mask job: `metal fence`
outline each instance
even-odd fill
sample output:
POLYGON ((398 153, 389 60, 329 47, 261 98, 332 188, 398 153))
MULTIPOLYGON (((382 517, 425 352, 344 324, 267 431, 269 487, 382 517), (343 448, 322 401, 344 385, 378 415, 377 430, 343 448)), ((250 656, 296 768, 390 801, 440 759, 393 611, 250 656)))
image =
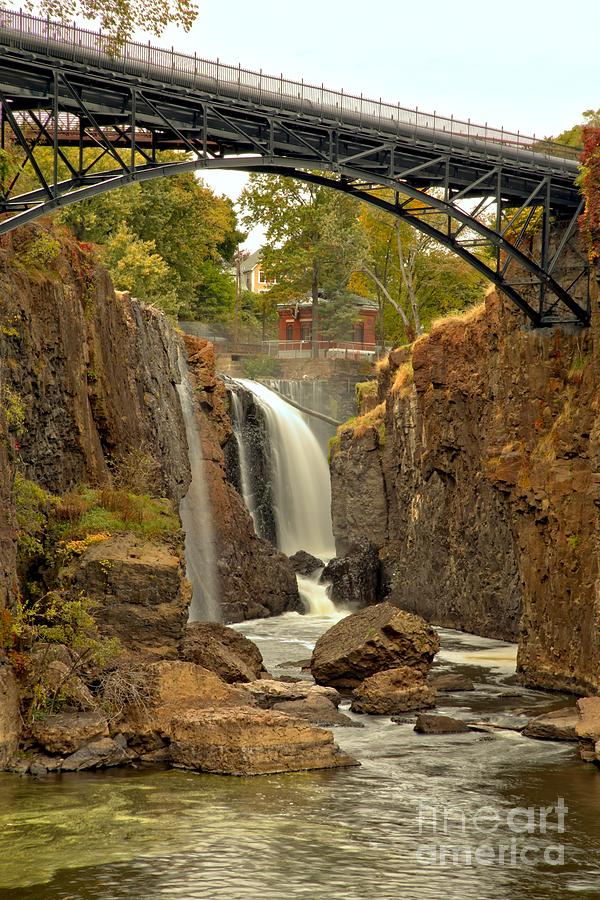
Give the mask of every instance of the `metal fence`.
POLYGON ((32 16, 26 13, 2 9, 0 13, 0 36, 12 46, 31 51, 41 50, 52 56, 80 63, 97 65, 110 70, 159 80, 163 83, 183 86, 242 100, 247 100, 281 111, 290 110, 340 125, 348 124, 377 131, 382 134, 406 137, 413 130, 415 140, 423 139, 424 133, 433 144, 437 138, 446 145, 454 139, 484 145, 498 153, 498 148, 542 155, 560 167, 562 158, 565 171, 571 171, 580 151, 545 139, 478 124, 463 120, 420 111, 356 95, 329 90, 324 87, 274 76, 201 58, 146 44, 131 41, 117 47, 109 35, 32 16))

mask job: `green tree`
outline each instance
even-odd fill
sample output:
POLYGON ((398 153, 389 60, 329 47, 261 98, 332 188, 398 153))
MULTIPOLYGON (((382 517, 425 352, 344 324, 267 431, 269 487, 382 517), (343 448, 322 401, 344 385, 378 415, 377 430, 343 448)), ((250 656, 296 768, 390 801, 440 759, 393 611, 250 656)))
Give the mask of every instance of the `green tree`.
POLYGON ((411 341, 426 330, 432 320, 451 311, 458 311, 482 299, 485 282, 477 272, 434 240, 391 214, 365 205, 361 215, 361 224, 368 238, 369 253, 352 283, 358 291, 368 296, 374 295, 380 307, 380 337, 384 343, 386 339, 411 341))
POLYGON ((32 0, 27 6, 36 14, 69 23, 75 17, 99 22, 100 27, 109 37, 108 50, 117 54, 122 43, 128 39, 136 29, 159 36, 170 23, 189 31, 198 14, 198 6, 191 0, 92 0, 32 0))
POLYGON ((263 249, 262 262, 267 276, 277 282, 270 291, 272 302, 296 299, 302 295, 310 295, 312 303, 312 330, 313 354, 318 355, 319 311, 319 293, 324 292, 331 298, 346 291, 353 271, 359 266, 367 247, 364 233, 359 224, 360 205, 355 199, 329 188, 282 177, 255 173, 250 176, 249 184, 239 200, 244 212, 242 221, 249 226, 260 224, 265 228, 267 244, 263 249))
POLYGON ((172 274, 164 258, 156 252, 156 244, 154 240, 142 241, 125 223, 121 223, 116 231, 101 249, 101 259, 111 272, 117 289, 130 291, 134 295, 154 304, 175 318, 180 313, 182 305, 172 281, 172 274))

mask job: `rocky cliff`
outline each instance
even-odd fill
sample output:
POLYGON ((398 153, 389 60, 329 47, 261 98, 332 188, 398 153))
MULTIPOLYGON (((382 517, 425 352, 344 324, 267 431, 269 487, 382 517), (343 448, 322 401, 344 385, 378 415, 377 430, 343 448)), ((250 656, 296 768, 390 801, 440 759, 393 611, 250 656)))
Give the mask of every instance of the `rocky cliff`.
POLYGON ((332 454, 333 518, 339 553, 354 541, 368 538, 379 547, 390 597, 397 604, 438 624, 520 642, 518 667, 525 681, 535 685, 586 692, 600 689, 600 625, 597 599, 600 484, 600 411, 598 407, 600 324, 595 302, 592 329, 531 331, 511 303, 490 292, 484 305, 464 316, 442 321, 410 348, 393 352, 378 373, 378 406, 343 429, 332 454))
POLYGON ((26 476, 58 494, 78 484, 106 482, 109 461, 131 449, 145 448, 159 463, 158 488, 177 502, 187 489, 190 476, 184 425, 175 387, 180 378, 177 363, 178 342, 166 317, 123 294, 116 296, 107 272, 96 265, 92 253, 64 234, 59 253, 42 269, 35 245, 46 232, 23 229, 3 239, 0 249, 0 295, 2 299, 2 320, 5 324, 4 376, 18 396, 25 415, 19 438, 19 466, 26 476))

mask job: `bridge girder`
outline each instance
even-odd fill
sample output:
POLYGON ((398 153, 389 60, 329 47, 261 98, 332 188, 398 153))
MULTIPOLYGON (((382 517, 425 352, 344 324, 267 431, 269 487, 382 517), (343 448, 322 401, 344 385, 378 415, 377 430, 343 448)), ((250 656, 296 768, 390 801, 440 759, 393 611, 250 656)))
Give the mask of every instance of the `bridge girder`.
POLYGON ((507 294, 537 327, 561 323, 590 324, 588 261, 576 245, 577 221, 583 207, 571 167, 539 168, 528 160, 520 162, 476 148, 423 145, 422 140, 381 134, 376 127, 351 128, 312 117, 296 116, 238 98, 209 96, 116 75, 99 81, 98 73, 10 48, 0 62, 0 145, 21 148, 21 166, 0 192, 0 235, 59 208, 133 182, 195 170, 222 168, 272 172, 322 184, 353 195, 404 220, 464 259, 507 294), (53 163, 50 175, 39 167, 34 152, 39 145, 52 147, 53 163), (190 155, 184 162, 161 164, 159 151, 176 148, 190 155), (24 171, 33 174, 38 186, 20 193, 20 185, 24 171), (529 227, 537 219, 537 239, 532 242, 529 227), (77 148, 76 158, 64 151, 66 147, 77 148), (96 155, 90 163, 88 149, 95 148, 96 155))

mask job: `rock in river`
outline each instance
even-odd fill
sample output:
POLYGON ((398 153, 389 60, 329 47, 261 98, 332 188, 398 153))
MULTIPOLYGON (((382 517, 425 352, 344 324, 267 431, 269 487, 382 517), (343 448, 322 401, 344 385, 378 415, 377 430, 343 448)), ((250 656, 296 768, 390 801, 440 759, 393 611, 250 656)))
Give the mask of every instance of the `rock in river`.
POLYGON ((353 694, 351 708, 353 712, 377 715, 392 715, 418 709, 435 707, 435 692, 427 685, 424 674, 417 670, 404 666, 379 672, 363 681, 356 689, 353 694))
POLYGON ((466 733, 470 731, 469 727, 462 721, 448 716, 429 714, 419 714, 414 728, 415 732, 431 735, 462 733, 466 733))
POLYGON ((335 745, 331 732, 280 712, 246 707, 224 709, 190 710, 174 719, 172 727, 171 759, 176 766, 218 774, 241 775, 254 775, 349 766, 359 764, 335 745))
POLYGON ((439 639, 433 628, 418 616, 401 610, 389 603, 385 602, 361 610, 341 620, 319 638, 314 649, 311 662, 311 670, 316 683, 344 688, 353 688, 366 678, 387 669, 407 666, 426 673, 439 647, 439 639))
POLYGON ((300 550, 288 558, 289 559, 296 573, 307 577, 314 573, 318 569, 323 568, 324 562, 306 551, 300 550))
POLYGON ((530 720, 521 733, 525 736, 538 739, 572 741, 577 741, 576 727, 579 719, 578 710, 574 707, 565 707, 539 716, 530 720))
POLYGON ((219 623, 195 622, 187 626, 181 650, 182 659, 195 663, 218 674, 223 680, 229 683, 254 681, 259 678, 264 670, 262 654, 256 645, 241 633, 234 629, 219 623))

